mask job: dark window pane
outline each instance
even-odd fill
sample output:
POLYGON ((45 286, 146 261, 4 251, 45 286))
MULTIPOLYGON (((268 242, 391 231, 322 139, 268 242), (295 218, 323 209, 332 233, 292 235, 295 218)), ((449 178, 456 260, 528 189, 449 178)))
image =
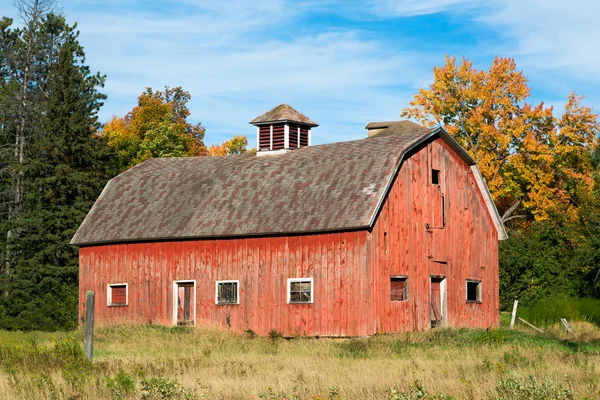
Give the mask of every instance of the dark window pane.
POLYGON ((311 303, 312 299, 312 281, 298 281, 296 282, 290 282, 290 303, 311 303))
POLYGON ((224 282, 218 284, 218 295, 217 302, 221 304, 237 304, 237 288, 238 282, 224 282))
POLYGON ((440 171, 435 169, 432 169, 432 174, 431 176, 432 180, 432 184, 438 185, 439 183, 439 177, 440 171))
POLYGON ((468 281, 467 284, 467 301, 472 302, 477 302, 481 301, 479 288, 480 282, 472 281, 468 281))

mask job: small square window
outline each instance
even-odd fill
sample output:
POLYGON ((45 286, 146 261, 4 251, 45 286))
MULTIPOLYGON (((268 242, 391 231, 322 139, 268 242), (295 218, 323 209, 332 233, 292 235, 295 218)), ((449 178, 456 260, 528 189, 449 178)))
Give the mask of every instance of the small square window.
POLYGON ((239 304, 239 280, 229 280, 227 281, 217 281, 216 283, 215 304, 239 304))
POLYGON ((125 283, 122 284, 109 284, 107 291, 107 306, 128 306, 128 285, 125 283))
POLYGON ((467 280, 466 289, 466 301, 468 302, 472 302, 481 303, 481 281, 477 280, 467 280))
POLYGON ((293 304, 307 304, 313 303, 313 278, 292 278, 288 280, 288 303, 293 304))
POLYGON ((439 185, 440 181, 440 171, 435 169, 432 169, 431 174, 431 183, 435 185, 439 185))
POLYGON ((408 300, 408 278, 405 276, 392 276, 390 279, 391 292, 390 290, 391 297, 391 301, 404 301, 408 300))

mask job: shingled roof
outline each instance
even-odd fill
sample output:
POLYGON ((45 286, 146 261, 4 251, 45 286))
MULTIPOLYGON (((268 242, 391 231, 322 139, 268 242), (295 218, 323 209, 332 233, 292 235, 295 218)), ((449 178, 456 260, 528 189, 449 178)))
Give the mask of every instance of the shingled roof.
MULTIPOLYGON (((447 141, 454 141, 440 128, 430 130, 422 128, 399 134, 379 135, 359 140, 307 147, 277 156, 263 157, 248 154, 217 157, 171 158, 150 159, 113 178, 107 185, 71 241, 75 245, 85 245, 124 242, 219 237, 254 236, 332 231, 366 228, 371 226, 405 154, 416 146, 438 133, 447 141)), ((471 165, 475 164, 460 147, 461 155, 471 165)))
POLYGON ((319 125, 306 116, 287 104, 282 104, 252 120, 249 124, 257 125, 276 122, 295 122, 315 127, 319 125))

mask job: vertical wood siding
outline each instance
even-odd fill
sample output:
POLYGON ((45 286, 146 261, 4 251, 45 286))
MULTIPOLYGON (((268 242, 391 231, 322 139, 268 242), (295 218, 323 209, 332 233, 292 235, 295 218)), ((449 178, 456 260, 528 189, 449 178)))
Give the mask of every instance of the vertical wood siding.
POLYGON ((369 322, 371 332, 394 332, 429 329, 431 310, 431 275, 446 277, 446 322, 449 326, 466 327, 488 327, 499 325, 498 254, 497 232, 469 167, 441 138, 424 146, 406 159, 377 219, 374 227, 368 238, 368 249, 369 270, 375 272, 371 294, 373 301, 372 306, 375 318, 369 322), (390 276, 408 275, 408 302, 390 302, 391 291, 390 276), (482 300, 480 304, 466 302, 466 279, 482 280, 482 300), (440 170, 440 186, 431 184, 431 169, 440 170), (445 203, 445 226, 442 217, 442 198, 445 203))
POLYGON ((122 244, 85 247, 80 249, 80 316, 84 313, 85 290, 96 290, 96 324, 103 325, 117 323, 147 323, 171 325, 173 321, 173 281, 196 280, 196 324, 217 324, 238 331, 249 329, 265 336, 273 328, 288 336, 296 335, 359 336, 369 334, 364 323, 360 324, 358 320, 366 321, 367 306, 370 302, 366 299, 370 273, 366 273, 366 231, 279 237, 122 244), (287 304, 287 278, 313 277, 314 283, 314 302, 310 304, 287 304), (215 284, 216 280, 239 280, 239 305, 215 305, 215 284), (129 283, 129 305, 125 307, 106 307, 107 285, 112 283, 129 283))
POLYGON ((96 323, 100 325, 119 323, 148 323, 172 325, 174 318, 173 281, 196 280, 196 325, 216 324, 239 332, 250 329, 263 336, 273 329, 286 335, 355 336, 371 335, 377 332, 393 332, 430 329, 430 275, 446 276, 447 324, 451 326, 486 327, 499 324, 497 233, 469 167, 439 138, 428 144, 405 160, 372 230, 290 236, 120 244, 85 247, 80 249, 80 317, 84 311, 85 291, 96 290, 96 323), (287 278, 313 277, 313 304, 287 304, 287 278), (239 280, 239 305, 215 305, 215 284, 216 280, 239 280), (107 284, 128 283, 129 306, 123 307, 107 307, 107 284), (408 301, 391 301, 390 276, 408 276, 408 301), (466 302, 466 279, 482 280, 482 304, 466 302), (431 185, 431 168, 440 169, 440 185, 431 185), (440 201, 445 200, 445 226, 440 201))

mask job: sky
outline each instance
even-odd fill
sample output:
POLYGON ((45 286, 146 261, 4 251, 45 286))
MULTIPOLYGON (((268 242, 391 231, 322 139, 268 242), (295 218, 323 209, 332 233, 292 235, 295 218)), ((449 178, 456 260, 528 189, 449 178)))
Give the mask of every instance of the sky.
MULTIPOLYGON (((432 83, 434 66, 442 66, 446 55, 469 58, 477 68, 488 69, 495 56, 512 57, 528 79, 532 92, 530 101, 554 106, 558 116, 570 91, 586 96, 585 104, 600 111, 600 54, 598 50, 600 2, 589 0, 487 0, 408 0, 404 1, 378 0, 354 2, 350 0, 300 1, 282 0, 218 1, 170 0, 57 0, 69 23, 77 22, 88 66, 108 76, 103 91, 108 97, 100 113, 100 121, 106 121, 113 115, 123 116, 135 105, 137 97, 148 87, 158 89, 179 86, 190 92, 191 123, 201 122, 206 128, 205 143, 218 144, 238 134, 247 135, 251 146, 255 145, 256 130, 247 122, 282 103, 289 104, 320 124, 312 132, 314 144, 358 139, 366 136, 365 126, 372 121, 397 120, 418 89, 432 83)), ((17 18, 10 0, 1 0, 0 15, 17 18)))

